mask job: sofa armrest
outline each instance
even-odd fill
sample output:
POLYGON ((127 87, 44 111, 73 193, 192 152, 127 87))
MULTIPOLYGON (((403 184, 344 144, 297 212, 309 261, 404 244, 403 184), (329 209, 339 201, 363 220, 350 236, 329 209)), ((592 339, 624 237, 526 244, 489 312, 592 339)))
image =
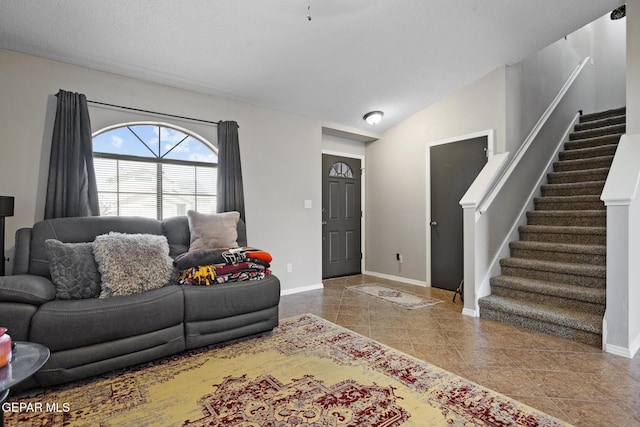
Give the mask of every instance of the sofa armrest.
POLYGON ((15 247, 13 257, 13 274, 16 275, 29 273, 30 251, 31 234, 32 228, 21 228, 16 231, 15 238, 15 247))
POLYGON ((39 306, 47 302, 55 299, 56 293, 56 289, 53 283, 47 278, 35 275, 21 274, 22 275, 0 276, 0 302, 12 302, 28 304, 39 306))

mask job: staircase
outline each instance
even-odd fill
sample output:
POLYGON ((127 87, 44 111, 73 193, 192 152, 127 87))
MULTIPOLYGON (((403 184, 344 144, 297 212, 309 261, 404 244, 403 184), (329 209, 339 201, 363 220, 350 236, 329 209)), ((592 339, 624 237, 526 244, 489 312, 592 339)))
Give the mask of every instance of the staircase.
POLYGON ((602 325, 606 302, 606 210, 600 196, 621 135, 625 132, 626 108, 581 116, 559 156, 559 161, 554 163, 554 171, 547 176, 548 183, 541 188, 541 196, 534 199, 535 210, 527 212, 527 225, 519 227, 520 240, 509 244, 511 257, 500 260, 502 274, 490 280, 492 294, 479 300, 480 317, 496 320, 597 346, 602 346, 602 325))

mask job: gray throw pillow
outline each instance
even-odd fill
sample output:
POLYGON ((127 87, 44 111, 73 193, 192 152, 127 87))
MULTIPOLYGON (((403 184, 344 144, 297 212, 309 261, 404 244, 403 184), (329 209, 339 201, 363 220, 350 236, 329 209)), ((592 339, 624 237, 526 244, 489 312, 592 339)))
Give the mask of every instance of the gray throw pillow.
POLYGON ((93 243, 93 250, 96 262, 102 277, 102 288, 99 298, 105 298, 140 293, 165 286, 170 282, 173 274, 173 260, 169 256, 169 246, 165 236, 148 234, 126 234, 114 232, 97 236, 93 243))
POLYGON ((56 287, 56 299, 81 299, 98 297, 101 291, 101 278, 94 257, 91 243, 64 243, 55 239, 47 239, 44 244, 49 262, 52 281, 56 287))
POLYGON ((189 251, 217 248, 233 248, 238 246, 237 241, 238 236, 237 229, 237 225, 240 218, 239 212, 228 212, 213 214, 204 214, 189 210, 187 214, 190 232, 190 246, 189 251))

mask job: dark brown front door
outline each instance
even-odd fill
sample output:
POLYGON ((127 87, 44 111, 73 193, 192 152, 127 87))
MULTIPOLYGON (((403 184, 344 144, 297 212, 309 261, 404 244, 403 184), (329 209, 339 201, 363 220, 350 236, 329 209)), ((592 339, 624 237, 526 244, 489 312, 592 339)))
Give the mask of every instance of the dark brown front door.
POLYGON ((430 147, 431 208, 431 286, 444 289, 455 290, 461 282, 464 276, 463 217, 463 211, 459 202, 486 163, 487 136, 479 137, 430 147))
POLYGON ((322 230, 323 278, 336 277, 361 273, 361 163, 358 159, 322 154, 322 230))

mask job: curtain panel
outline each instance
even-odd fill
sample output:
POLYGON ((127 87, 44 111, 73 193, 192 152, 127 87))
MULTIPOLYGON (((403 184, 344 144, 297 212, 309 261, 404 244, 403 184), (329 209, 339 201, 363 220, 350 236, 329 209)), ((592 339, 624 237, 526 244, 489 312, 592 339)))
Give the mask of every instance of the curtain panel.
POLYGON ((218 155, 217 178, 217 212, 238 211, 242 220, 246 222, 242 174, 238 132, 238 124, 234 121, 222 121, 218 123, 218 155))
POLYGON ((99 208, 97 188, 93 160, 92 138, 91 127, 86 96, 82 94, 68 92, 60 90, 57 95, 57 105, 52 140, 44 219, 84 216, 99 216, 99 208))

